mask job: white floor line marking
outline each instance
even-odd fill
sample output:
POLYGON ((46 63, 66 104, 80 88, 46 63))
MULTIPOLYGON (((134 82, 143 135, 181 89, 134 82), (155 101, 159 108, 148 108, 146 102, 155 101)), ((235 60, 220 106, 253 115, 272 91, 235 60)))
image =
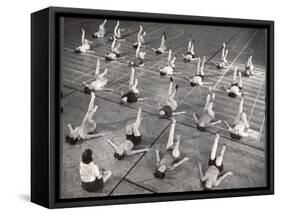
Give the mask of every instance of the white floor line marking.
POLYGON ((264 116, 261 126, 259 133, 259 135, 257 141, 260 141, 260 138, 263 130, 263 126, 265 122, 265 116, 264 116))
POLYGON ((248 121, 250 122, 253 112, 255 108, 255 106, 257 102, 259 96, 263 86, 265 82, 265 80, 264 80, 261 85, 258 92, 254 101, 254 103, 252 107, 248 121))
POLYGON ((256 34, 257 32, 256 30, 248 41, 243 47, 236 57, 228 67, 225 73, 221 76, 217 82, 213 87, 216 88, 219 83, 225 76, 229 71, 230 70, 232 66, 235 62, 240 56, 248 45, 252 40, 256 34))

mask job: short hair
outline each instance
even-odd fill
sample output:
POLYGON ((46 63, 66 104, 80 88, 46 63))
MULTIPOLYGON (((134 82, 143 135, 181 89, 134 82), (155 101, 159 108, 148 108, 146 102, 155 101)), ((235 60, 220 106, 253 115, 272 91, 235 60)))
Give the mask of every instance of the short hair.
POLYGON ((91 90, 87 87, 86 88, 85 86, 84 91, 86 94, 91 94, 91 90))
POLYGON ((229 92, 228 96, 234 98, 237 96, 235 93, 231 92, 229 92))
POLYGON ((190 86, 194 87, 195 85, 196 87, 196 83, 192 81, 190 82, 190 86))
POLYGON ((78 139, 79 138, 74 138, 68 135, 65 137, 65 141, 70 144, 73 145, 75 145, 77 143, 78 139))
POLYGON ((158 170, 156 170, 154 174, 154 177, 161 179, 163 179, 165 176, 165 172, 162 172, 158 170))
POLYGON ((114 154, 114 158, 117 158, 115 159, 120 160, 124 158, 124 154, 120 154, 116 152, 114 154))
POLYGON ((242 136, 239 135, 234 133, 230 133, 230 137, 237 140, 241 140, 242 136))
POLYGON ((198 123, 197 128, 199 131, 206 131, 206 127, 201 127, 198 123))
POLYGON ((93 154, 92 150, 91 149, 87 149, 83 152, 82 157, 82 161, 84 164, 88 164, 92 162, 93 160, 92 154, 93 154))

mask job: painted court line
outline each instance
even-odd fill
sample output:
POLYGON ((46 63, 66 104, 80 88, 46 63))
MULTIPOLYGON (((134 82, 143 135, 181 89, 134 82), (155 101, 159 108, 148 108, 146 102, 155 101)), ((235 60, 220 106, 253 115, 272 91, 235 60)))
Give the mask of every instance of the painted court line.
POLYGON ((250 115, 248 121, 250 122, 254 109, 257 102, 259 96, 261 92, 263 86, 265 82, 265 80, 264 80, 261 85, 258 92, 254 101, 254 103, 252 107, 250 115))

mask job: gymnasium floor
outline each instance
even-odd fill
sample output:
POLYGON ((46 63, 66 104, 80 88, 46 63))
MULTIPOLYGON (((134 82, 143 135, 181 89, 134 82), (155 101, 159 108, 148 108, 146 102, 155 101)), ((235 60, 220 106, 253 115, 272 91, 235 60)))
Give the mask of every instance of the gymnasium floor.
POLYGON ((143 68, 136 68, 136 75, 139 81, 140 97, 148 97, 148 100, 125 106, 119 105, 121 91, 127 92, 130 70, 126 63, 136 55, 132 45, 136 40, 140 22, 121 21, 121 28, 131 29, 124 33, 126 41, 121 42, 121 51, 127 58, 109 62, 104 62, 104 54, 109 51, 111 43, 107 39, 112 34, 116 21, 108 20, 106 27, 108 33, 104 39, 94 39, 90 36, 97 31, 99 24, 104 20, 64 18, 63 69, 64 137, 69 132, 66 125, 70 123, 76 127, 80 124, 86 112, 90 99, 90 95, 83 93, 83 81, 92 81, 97 58, 101 59, 101 69, 107 67, 109 71, 107 76, 109 80, 108 88, 113 88, 114 92, 96 92, 96 103, 100 106, 93 119, 97 122, 97 133, 102 132, 116 143, 121 143, 125 138, 125 125, 129 122, 134 120, 139 106, 143 108, 143 120, 140 129, 143 135, 142 147, 149 147, 151 151, 133 156, 117 161, 113 156, 113 151, 103 137, 85 141, 73 146, 63 142, 62 147, 61 180, 61 198, 71 198, 153 193, 203 190, 199 177, 197 162, 201 161, 204 171, 207 166, 208 158, 217 131, 221 134, 218 150, 224 142, 227 146, 224 158, 224 169, 233 171, 234 175, 226 178, 217 189, 244 188, 265 186, 265 105, 266 33, 264 29, 258 29, 195 25, 186 25, 155 23, 141 23, 147 33, 145 40, 148 45, 146 49, 146 61, 143 68), (171 47, 174 54, 178 57, 176 61, 176 71, 187 73, 189 77, 193 76, 197 63, 184 63, 180 54, 186 52, 188 35, 192 35, 195 40, 195 53, 201 57, 206 55, 205 76, 204 81, 213 83, 216 91, 216 97, 213 109, 216 113, 216 118, 232 123, 237 114, 240 98, 229 98, 222 88, 230 84, 234 65, 242 69, 248 57, 252 54, 255 70, 263 73, 247 78, 243 76, 243 85, 246 92, 244 107, 254 136, 237 141, 231 139, 223 123, 205 132, 201 132, 196 129, 192 116, 195 111, 199 116, 203 109, 208 91, 206 87, 192 87, 182 74, 174 76, 175 83, 179 83, 179 89, 176 95, 176 99, 179 105, 177 111, 186 111, 186 114, 176 117, 177 122, 175 134, 181 134, 180 150, 183 156, 187 156, 191 159, 165 176, 163 180, 157 179, 153 176, 156 161, 155 148, 164 151, 168 137, 170 121, 157 118, 158 104, 167 94, 169 79, 160 77, 158 68, 166 65, 167 54, 156 55, 151 48, 159 48, 161 35, 165 31, 167 35, 167 47, 171 47), (89 147, 94 151, 94 161, 101 168, 112 171, 113 175, 105 185, 104 189, 97 193, 89 193, 83 190, 80 185, 79 166, 82 152, 89 147), (91 49, 96 52, 78 54, 73 52, 74 48, 80 45, 81 37, 80 28, 85 28, 87 39, 95 41, 91 49), (223 41, 229 50, 227 59, 230 65, 229 69, 217 70, 214 63, 220 58, 223 41))

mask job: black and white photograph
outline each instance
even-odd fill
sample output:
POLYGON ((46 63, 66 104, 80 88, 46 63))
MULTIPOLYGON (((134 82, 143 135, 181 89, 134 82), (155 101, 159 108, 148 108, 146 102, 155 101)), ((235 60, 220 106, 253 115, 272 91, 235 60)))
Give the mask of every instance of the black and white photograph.
POLYGON ((60 165, 59 198, 64 199, 172 193, 179 192, 216 191, 267 187, 266 131, 267 117, 266 119, 268 46, 267 30, 263 28, 168 22, 153 22, 137 20, 98 18, 67 17, 61 18, 60 30, 61 34, 60 43, 61 56, 60 63, 63 89, 62 102, 63 106, 61 111, 63 132, 60 147, 60 165))

